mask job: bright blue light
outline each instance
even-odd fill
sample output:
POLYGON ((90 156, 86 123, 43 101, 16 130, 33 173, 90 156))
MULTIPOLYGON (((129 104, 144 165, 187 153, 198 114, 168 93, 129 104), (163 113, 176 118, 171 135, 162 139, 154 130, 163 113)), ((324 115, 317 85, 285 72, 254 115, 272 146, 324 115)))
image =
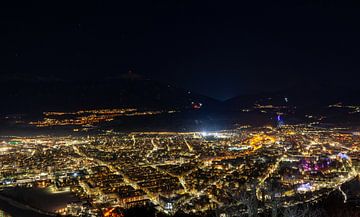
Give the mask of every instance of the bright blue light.
POLYGON ((350 160, 350 158, 347 154, 343 153, 338 153, 338 155, 336 155, 342 159, 350 160))
POLYGON ((297 191, 308 191, 312 189, 312 185, 309 183, 303 183, 305 184, 301 184, 297 189, 297 191))

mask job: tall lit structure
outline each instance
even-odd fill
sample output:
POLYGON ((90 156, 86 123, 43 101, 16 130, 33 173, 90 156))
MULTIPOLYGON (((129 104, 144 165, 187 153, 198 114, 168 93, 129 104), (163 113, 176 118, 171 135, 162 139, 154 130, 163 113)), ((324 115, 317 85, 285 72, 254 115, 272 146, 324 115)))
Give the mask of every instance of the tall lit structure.
POLYGON ((281 127, 285 124, 280 114, 278 114, 277 117, 276 121, 277 119, 277 127, 281 127))

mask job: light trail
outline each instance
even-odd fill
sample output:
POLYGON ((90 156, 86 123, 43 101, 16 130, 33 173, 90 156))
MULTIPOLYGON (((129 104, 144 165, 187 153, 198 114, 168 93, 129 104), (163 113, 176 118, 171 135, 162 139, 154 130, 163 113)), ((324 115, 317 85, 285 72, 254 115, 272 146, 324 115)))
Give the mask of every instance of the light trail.
POLYGON ((341 189, 341 186, 339 186, 338 189, 340 191, 344 198, 344 203, 348 202, 347 201, 347 196, 345 192, 341 189))
POLYGON ((193 152, 193 148, 192 147, 187 141, 185 137, 184 136, 184 141, 190 152, 193 152))

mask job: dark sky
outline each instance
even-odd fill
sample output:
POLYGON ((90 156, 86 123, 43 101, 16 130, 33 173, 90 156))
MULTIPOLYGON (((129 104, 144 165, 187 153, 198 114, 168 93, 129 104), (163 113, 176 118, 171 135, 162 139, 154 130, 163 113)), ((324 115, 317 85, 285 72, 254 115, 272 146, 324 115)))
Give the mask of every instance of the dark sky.
POLYGON ((282 2, 272 1, 209 1, 186 0, 178 1, 167 0, 160 1, 87 1, 64 5, 52 3, 33 5, 32 3, 1 6, 0 69, 1 74, 19 73, 31 76, 44 76, 65 78, 70 80, 84 77, 92 79, 114 76, 132 69, 148 78, 168 82, 207 95, 220 99, 225 99, 236 95, 280 89, 284 87, 309 83, 324 83, 357 87, 360 79, 360 6, 354 3, 325 3, 329 1, 286 1, 282 2))

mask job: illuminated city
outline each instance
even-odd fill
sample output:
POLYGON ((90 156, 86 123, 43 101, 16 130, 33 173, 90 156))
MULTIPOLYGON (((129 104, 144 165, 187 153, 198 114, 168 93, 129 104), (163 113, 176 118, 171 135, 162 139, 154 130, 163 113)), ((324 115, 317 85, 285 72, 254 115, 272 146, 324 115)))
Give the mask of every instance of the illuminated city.
MULTIPOLYGON (((244 193, 254 194, 259 202, 259 209, 272 209, 274 199, 279 207, 287 207, 306 202, 315 202, 334 191, 341 188, 342 184, 358 177, 360 165, 360 132, 347 128, 326 128, 312 125, 298 124, 292 125, 253 127, 245 126, 231 130, 205 132, 144 132, 118 133, 111 131, 85 136, 41 136, 27 137, 5 136, 1 138, 1 188, 7 188, 16 186, 44 188, 53 193, 67 191, 76 195, 77 200, 51 212, 63 215, 80 216, 114 216, 118 209, 122 210, 142 206, 154 206, 158 212, 172 214, 179 212, 200 214, 215 210, 221 210, 227 215, 246 212, 246 201, 239 193, 239 189, 244 193), (231 210, 237 207, 236 211, 231 210)), ((124 110, 114 112, 106 110, 99 110, 94 114, 122 114, 124 110)), ((50 113, 45 113, 46 116, 59 114, 50 113)), ((83 126, 88 126, 89 122, 84 122, 83 126)), ((344 192, 344 202, 348 197, 344 192)), ((124 111, 134 111, 130 109, 124 111)))
POLYGON ((0 51, 0 217, 360 217, 360 33, 360 4, 355 1, 166 1, 83 1, 62 2, 46 1, 4 2, 1 8, 0 51))

